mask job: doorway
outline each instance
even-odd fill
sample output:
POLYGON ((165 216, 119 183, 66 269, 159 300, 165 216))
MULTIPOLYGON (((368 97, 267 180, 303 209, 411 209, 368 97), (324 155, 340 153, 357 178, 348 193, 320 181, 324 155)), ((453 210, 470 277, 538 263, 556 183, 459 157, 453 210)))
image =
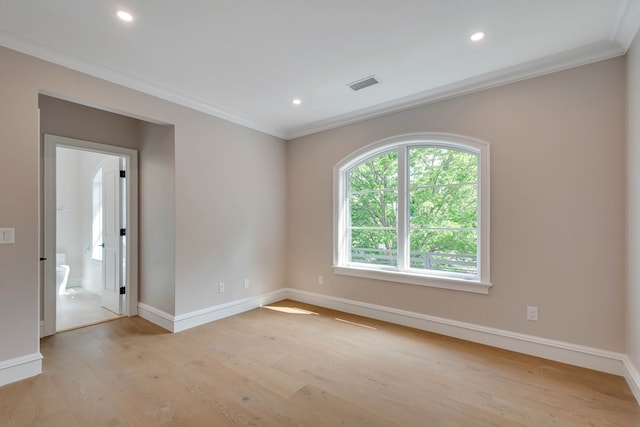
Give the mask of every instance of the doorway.
POLYGON ((44 244, 45 258, 43 298, 44 308, 43 337, 60 331, 88 325, 125 315, 135 314, 137 294, 137 235, 137 151, 129 149, 45 134, 44 149, 44 244))

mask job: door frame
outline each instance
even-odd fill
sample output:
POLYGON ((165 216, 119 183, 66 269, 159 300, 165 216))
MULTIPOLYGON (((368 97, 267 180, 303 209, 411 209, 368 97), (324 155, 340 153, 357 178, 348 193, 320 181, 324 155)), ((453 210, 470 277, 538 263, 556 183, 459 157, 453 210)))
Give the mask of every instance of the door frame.
POLYGON ((44 134, 44 258, 46 258, 44 265, 43 306, 43 336, 56 334, 56 211, 56 148, 62 147, 123 157, 127 174, 125 185, 126 193, 125 198, 127 206, 125 222, 127 229, 127 249, 124 260, 126 267, 124 280, 126 284, 125 303, 125 315, 130 316, 138 315, 138 162, 138 154, 137 150, 49 134, 44 134))

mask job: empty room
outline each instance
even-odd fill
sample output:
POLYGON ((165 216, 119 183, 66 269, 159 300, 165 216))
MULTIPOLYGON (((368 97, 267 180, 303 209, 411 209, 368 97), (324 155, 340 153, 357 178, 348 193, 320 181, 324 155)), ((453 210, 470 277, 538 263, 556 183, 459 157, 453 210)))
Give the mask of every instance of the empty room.
POLYGON ((640 426, 640 0, 334 0, 88 1, 0 0, 0 426, 640 426))

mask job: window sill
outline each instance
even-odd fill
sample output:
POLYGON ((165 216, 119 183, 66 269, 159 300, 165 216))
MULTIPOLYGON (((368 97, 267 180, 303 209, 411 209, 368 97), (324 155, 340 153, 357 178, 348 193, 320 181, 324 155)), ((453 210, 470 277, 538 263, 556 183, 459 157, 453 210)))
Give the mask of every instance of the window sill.
POLYGON ((380 280, 423 286, 453 290, 483 294, 488 294, 492 284, 488 282, 484 282, 454 278, 434 276, 428 276, 403 272, 362 268, 351 266, 335 266, 334 264, 333 269, 336 274, 380 280))

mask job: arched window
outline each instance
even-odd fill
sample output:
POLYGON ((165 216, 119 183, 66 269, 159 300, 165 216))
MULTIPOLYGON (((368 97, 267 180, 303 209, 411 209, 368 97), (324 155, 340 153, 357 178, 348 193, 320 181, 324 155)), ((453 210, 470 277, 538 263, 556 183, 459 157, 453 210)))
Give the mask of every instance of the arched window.
POLYGON ((370 145, 342 160, 334 169, 335 200, 334 237, 334 271, 340 274, 482 293, 487 293, 490 286, 489 270, 489 147, 487 143, 471 138, 455 135, 430 133, 403 135, 383 140, 370 145))

